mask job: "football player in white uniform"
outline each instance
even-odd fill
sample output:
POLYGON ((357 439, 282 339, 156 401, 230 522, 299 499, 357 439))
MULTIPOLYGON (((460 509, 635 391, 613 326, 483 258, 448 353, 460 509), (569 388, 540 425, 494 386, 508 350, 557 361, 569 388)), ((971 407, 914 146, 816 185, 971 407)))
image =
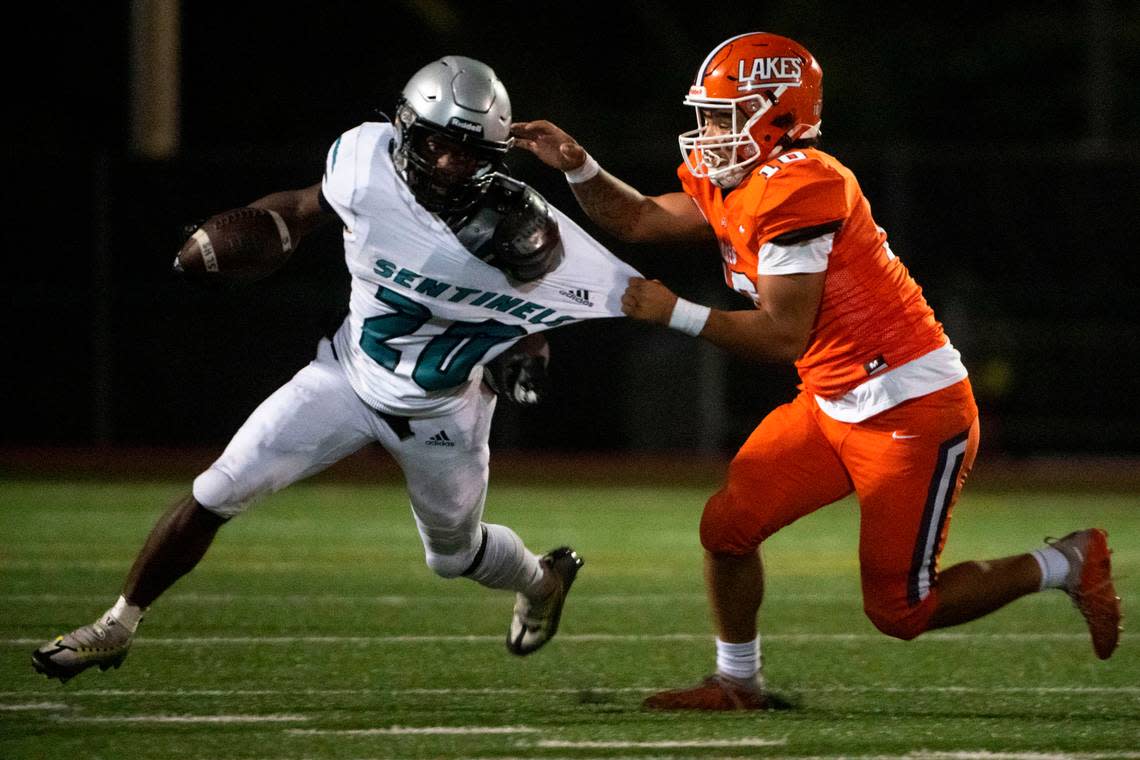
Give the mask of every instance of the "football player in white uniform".
MULTIPOLYGON (((543 646, 556 632, 565 597, 583 561, 567 546, 536 557, 510 528, 482 521, 488 474, 488 433, 497 395, 484 381, 484 365, 515 347, 494 388, 518 401, 534 402, 545 365, 544 330, 585 319, 621 316, 620 300, 628 279, 637 275, 530 188, 500 173, 510 142, 511 111, 507 91, 488 66, 468 58, 449 56, 423 67, 406 85, 393 123, 364 123, 343 134, 329 150, 322 182, 306 189, 273 194, 249 205, 272 215, 281 234, 281 261, 297 241, 324 219, 340 218, 351 285, 349 314, 332 338, 320 341, 315 359, 253 411, 217 461, 194 480, 193 489, 158 521, 131 569, 118 602, 95 622, 45 643, 32 654, 35 670, 64 682, 89 667, 117 667, 124 660, 143 612, 170 586, 199 562, 220 527, 254 500, 322 470, 372 441, 379 441, 401 466, 429 568, 444 578, 466 577, 491 588, 517 592, 506 643, 511 654, 526 655, 543 646)), ((204 235, 196 234, 215 271, 221 255, 204 235)))

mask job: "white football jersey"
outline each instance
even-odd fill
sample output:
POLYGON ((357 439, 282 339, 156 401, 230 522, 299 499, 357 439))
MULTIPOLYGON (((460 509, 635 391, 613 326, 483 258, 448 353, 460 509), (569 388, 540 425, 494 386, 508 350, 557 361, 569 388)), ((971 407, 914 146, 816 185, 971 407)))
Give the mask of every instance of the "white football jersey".
POLYGON ((396 133, 391 123, 365 123, 343 134, 329 150, 322 186, 323 196, 344 222, 345 259, 351 278, 350 313, 334 337, 334 347, 353 388, 367 404, 383 412, 407 416, 431 416, 449 413, 461 404, 466 386, 482 379, 481 367, 525 335, 586 319, 621 316, 620 300, 629 278, 640 274, 620 260, 555 208, 564 252, 560 266, 538 280, 526 283, 511 282, 504 273, 469 253, 442 219, 419 205, 393 165, 389 150, 396 133))

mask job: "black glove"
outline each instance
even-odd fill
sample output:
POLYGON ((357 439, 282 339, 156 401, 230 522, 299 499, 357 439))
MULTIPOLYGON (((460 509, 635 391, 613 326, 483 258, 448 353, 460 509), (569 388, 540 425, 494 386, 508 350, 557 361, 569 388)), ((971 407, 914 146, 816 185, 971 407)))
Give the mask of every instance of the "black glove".
POLYGON ((495 393, 510 402, 522 405, 533 405, 542 401, 549 389, 549 381, 547 369, 547 357, 520 352, 507 352, 485 366, 484 380, 495 393))
POLYGON ((202 217, 180 225, 177 227, 178 243, 180 244, 184 242, 196 232, 207 219, 207 217, 202 217))

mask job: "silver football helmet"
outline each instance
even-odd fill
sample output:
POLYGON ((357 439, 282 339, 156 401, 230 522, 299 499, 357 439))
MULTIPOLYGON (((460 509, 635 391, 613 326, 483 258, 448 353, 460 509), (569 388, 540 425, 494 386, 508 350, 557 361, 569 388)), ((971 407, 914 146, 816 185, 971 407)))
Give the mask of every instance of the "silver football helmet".
POLYGON ((392 156, 397 169, 420 204, 434 212, 456 212, 470 206, 486 188, 493 174, 502 168, 504 158, 510 146, 511 107, 506 89, 489 66, 473 59, 459 56, 447 56, 420 69, 408 82, 397 107, 395 123, 399 137, 392 156))

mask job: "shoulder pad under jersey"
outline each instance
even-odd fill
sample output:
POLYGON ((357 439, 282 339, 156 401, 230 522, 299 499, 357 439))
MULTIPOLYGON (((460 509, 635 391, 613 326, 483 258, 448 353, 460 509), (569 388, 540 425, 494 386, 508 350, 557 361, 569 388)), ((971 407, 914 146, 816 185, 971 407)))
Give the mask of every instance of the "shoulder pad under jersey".
POLYGON ((461 218, 448 222, 458 239, 473 255, 503 271, 513 279, 525 282, 537 279, 556 268, 561 261, 562 249, 557 220, 551 208, 538 192, 521 182, 502 174, 494 174, 487 190, 473 208, 461 218))

